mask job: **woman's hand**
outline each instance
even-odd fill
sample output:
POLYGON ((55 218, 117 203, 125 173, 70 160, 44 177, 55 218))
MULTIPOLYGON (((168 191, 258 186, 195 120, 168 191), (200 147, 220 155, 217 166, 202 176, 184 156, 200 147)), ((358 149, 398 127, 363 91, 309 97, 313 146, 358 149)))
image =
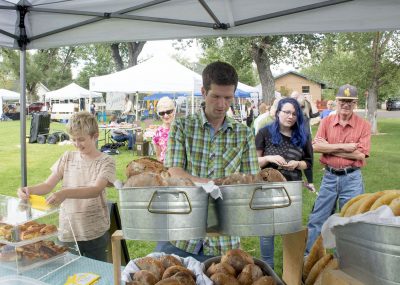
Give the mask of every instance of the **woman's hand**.
POLYGON ((66 199, 66 195, 64 190, 60 190, 60 191, 53 193, 49 196, 48 196, 46 200, 47 204, 52 205, 56 205, 60 204, 66 199))
POLYGON ((292 171, 299 167, 300 163, 300 161, 298 161, 292 160, 287 163, 287 164, 282 166, 282 168, 286 169, 287 170, 292 171))
POLYGON ((270 156, 265 156, 267 160, 269 163, 273 163, 279 166, 283 166, 282 167, 287 165, 287 163, 285 159, 283 157, 279 155, 272 155, 270 156))
POLYGON ((28 200, 30 196, 29 188, 27 187, 22 187, 17 190, 17 194, 20 199, 24 200, 28 200))

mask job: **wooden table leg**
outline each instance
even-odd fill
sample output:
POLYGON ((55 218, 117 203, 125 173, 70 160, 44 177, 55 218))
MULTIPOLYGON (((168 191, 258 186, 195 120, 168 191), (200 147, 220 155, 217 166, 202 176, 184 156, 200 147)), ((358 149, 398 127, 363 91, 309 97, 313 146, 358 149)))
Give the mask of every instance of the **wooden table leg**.
POLYGON ((111 238, 112 246, 113 267, 114 277, 114 285, 120 285, 121 283, 121 241, 123 238, 122 230, 119 230, 115 231, 111 238))

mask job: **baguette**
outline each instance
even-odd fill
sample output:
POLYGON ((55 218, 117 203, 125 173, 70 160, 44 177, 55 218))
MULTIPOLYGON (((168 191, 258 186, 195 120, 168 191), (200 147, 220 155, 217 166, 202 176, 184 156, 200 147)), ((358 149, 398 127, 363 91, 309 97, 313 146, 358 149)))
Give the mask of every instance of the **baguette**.
POLYGON ((321 234, 316 240, 313 245, 303 267, 303 272, 302 274, 303 280, 306 280, 312 268, 326 253, 326 252, 323 246, 323 240, 321 234))
POLYGON ((364 197, 370 194, 366 193, 364 194, 359 195, 355 197, 354 197, 345 203, 340 212, 339 216, 344 217, 345 213, 350 206, 364 197))
POLYGON ((319 260, 318 261, 312 268, 310 272, 305 281, 305 285, 313 285, 315 282, 318 276, 326 266, 333 257, 332 254, 327 254, 319 260))
POLYGON ((339 268, 338 259, 334 258, 333 257, 328 263, 318 276, 314 284, 315 285, 323 285, 322 282, 323 275, 325 271, 337 269, 339 268))
POLYGON ((376 209, 383 205, 389 205, 394 198, 400 197, 400 193, 389 191, 391 192, 384 191, 384 195, 377 199, 373 204, 370 209, 371 211, 376 209))
POLYGON ((349 217, 353 216, 357 213, 358 209, 361 205, 363 202, 364 204, 365 199, 367 199, 372 195, 371 193, 367 193, 367 194, 357 201, 350 205, 344 214, 344 217, 349 217))
POLYGON ((385 194, 384 192, 376 192, 361 200, 364 202, 359 206, 355 214, 359 214, 364 213, 370 210, 371 206, 375 203, 374 202, 385 194))
POLYGON ((400 216, 400 197, 393 199, 389 205, 389 206, 392 210, 394 215, 396 216, 400 216))

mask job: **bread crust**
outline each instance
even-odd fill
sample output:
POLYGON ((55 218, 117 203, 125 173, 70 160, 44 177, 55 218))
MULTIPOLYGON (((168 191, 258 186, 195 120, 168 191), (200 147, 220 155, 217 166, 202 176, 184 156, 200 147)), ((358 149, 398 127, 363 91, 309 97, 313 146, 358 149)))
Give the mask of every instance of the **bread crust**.
POLYGON ((393 199, 389 205, 389 206, 392 210, 394 215, 396 216, 400 216, 400 197, 398 198, 393 199))
POLYGON ((254 261, 251 255, 244 251, 240 249, 232 249, 228 251, 227 250, 226 254, 221 257, 221 263, 225 263, 225 262, 232 266, 236 271, 237 272, 241 272, 246 265, 249 264, 254 264, 254 261))
POLYGON ((270 276, 264 276, 260 278, 254 282, 253 283, 252 285, 276 285, 276 281, 270 276))
POLYGON ((395 192, 389 191, 391 192, 383 191, 385 192, 383 196, 379 197, 373 204, 370 209, 371 211, 376 209, 383 205, 389 205, 394 198, 400 197, 400 193, 396 191, 395 192))
POLYGON ((240 285, 239 281, 237 281, 237 279, 231 275, 226 274, 222 273, 214 273, 210 278, 214 283, 214 285, 240 285))
POLYGON ((328 263, 333 257, 332 254, 327 254, 319 260, 318 261, 312 268, 305 281, 305 285, 313 285, 318 276, 322 271, 328 263))
POLYGON ((384 192, 377 192, 370 195, 363 199, 361 200, 363 201, 358 208, 355 214, 357 215, 358 214, 364 213, 370 210, 371 206, 375 203, 374 202, 385 194, 384 192))
POLYGON ((334 258, 332 259, 331 259, 318 276, 314 284, 315 285, 323 285, 322 283, 322 279, 324 272, 333 269, 338 269, 339 267, 338 259, 334 258))
POLYGON ((303 270, 302 274, 303 280, 306 280, 312 268, 322 257, 326 255, 326 251, 323 246, 323 240, 321 235, 319 235, 310 250, 310 252, 306 259, 303 266, 303 270))
POLYGON ((139 259, 135 262, 139 269, 143 270, 147 270, 154 274, 158 281, 161 280, 161 276, 162 277, 165 270, 165 269, 162 263, 158 260, 151 257, 144 257, 139 259))
POLYGON ((370 194, 368 193, 364 193, 366 194, 357 195, 359 196, 354 197, 345 203, 345 204, 342 208, 340 212, 339 216, 344 217, 346 212, 348 209, 348 208, 361 199, 366 196, 370 194))

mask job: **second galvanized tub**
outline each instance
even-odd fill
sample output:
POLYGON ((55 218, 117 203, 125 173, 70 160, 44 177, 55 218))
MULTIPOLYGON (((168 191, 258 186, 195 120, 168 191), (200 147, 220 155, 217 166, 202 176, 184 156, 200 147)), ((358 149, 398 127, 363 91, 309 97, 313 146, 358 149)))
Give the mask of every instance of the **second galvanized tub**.
POLYGON ((336 241, 337 254, 339 259, 339 267, 346 273, 367 285, 373 285, 377 284, 384 285, 400 285, 400 226, 388 225, 360 222, 348 224, 343 226, 336 226, 334 230, 336 241))
POLYGON ((296 232, 302 229, 302 181, 297 181, 293 182, 270 182, 245 185, 236 185, 220 186, 223 198, 215 201, 210 200, 209 209, 208 226, 213 228, 209 232, 215 231, 222 234, 240 236, 258 236, 284 234, 296 232))
POLYGON ((132 187, 132 188, 119 189, 120 209, 124 238, 135 240, 151 240, 156 241, 183 240, 199 238, 203 238, 206 234, 208 195, 201 187, 132 187))

